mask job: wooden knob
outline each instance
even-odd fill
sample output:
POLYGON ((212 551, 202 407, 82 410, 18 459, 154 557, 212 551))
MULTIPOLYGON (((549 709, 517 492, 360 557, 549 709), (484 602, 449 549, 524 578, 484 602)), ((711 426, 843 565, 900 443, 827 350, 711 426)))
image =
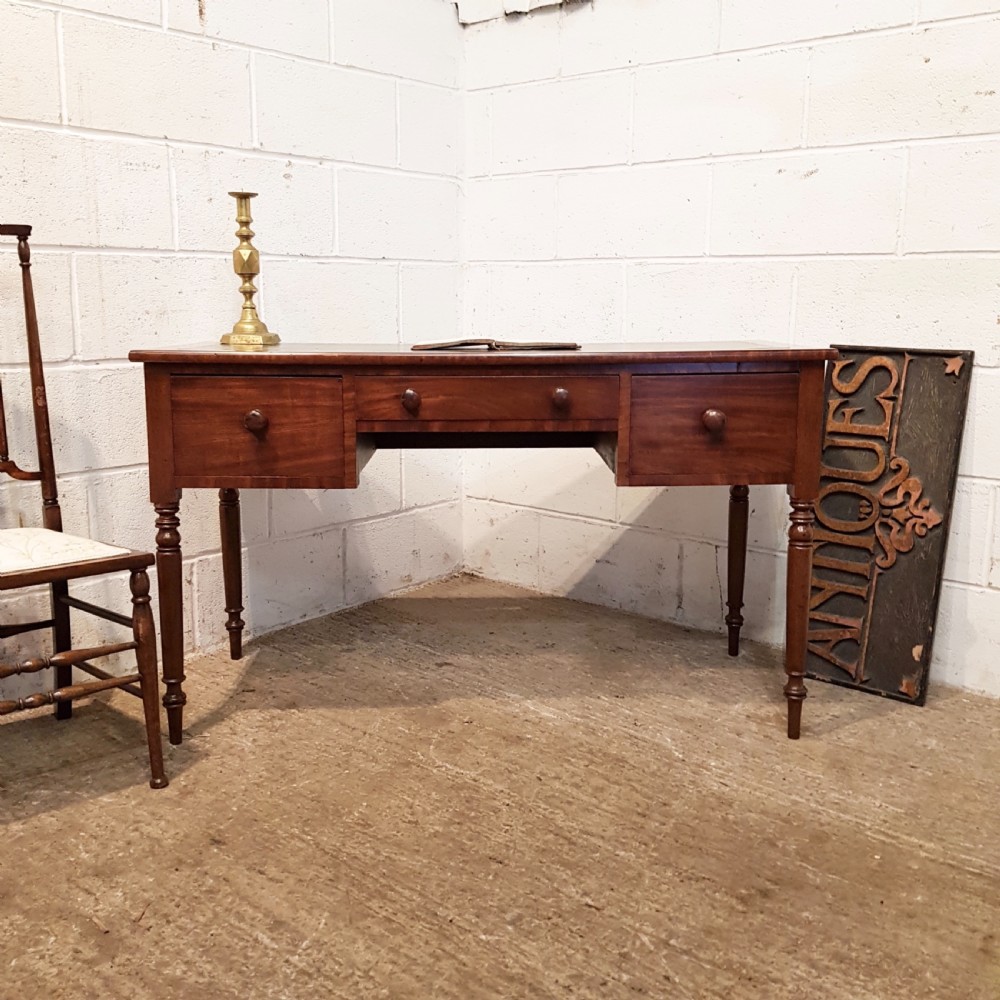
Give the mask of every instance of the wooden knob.
POLYGON ((256 434, 264 433, 267 429, 269 424, 269 418, 258 409, 255 408, 247 412, 243 419, 244 426, 250 431, 256 434))
POLYGON ((415 415, 418 413, 421 402, 421 398, 419 393, 412 389, 408 388, 401 394, 401 401, 402 405, 410 414, 415 415))
POLYGON ((568 410, 570 403, 570 394, 568 390, 559 386, 553 391, 552 396, 553 405, 558 409, 562 411, 568 410))
POLYGON ((704 411, 702 415, 702 422, 705 427, 711 434, 716 436, 721 435, 725 428, 727 420, 726 415, 722 410, 711 408, 704 411))

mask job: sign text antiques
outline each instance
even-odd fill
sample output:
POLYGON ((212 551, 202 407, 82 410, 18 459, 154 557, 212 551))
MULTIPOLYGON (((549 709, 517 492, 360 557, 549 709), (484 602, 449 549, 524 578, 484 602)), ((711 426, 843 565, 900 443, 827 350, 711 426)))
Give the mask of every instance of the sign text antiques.
POLYGON ((808 630, 807 674, 811 676, 920 704, 924 698, 973 357, 972 353, 840 347, 841 357, 828 371, 821 489, 818 500, 808 630))

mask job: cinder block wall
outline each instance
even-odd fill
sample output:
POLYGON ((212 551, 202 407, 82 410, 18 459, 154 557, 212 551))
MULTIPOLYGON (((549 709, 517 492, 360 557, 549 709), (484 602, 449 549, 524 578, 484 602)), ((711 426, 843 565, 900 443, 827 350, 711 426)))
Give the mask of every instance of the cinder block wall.
MULTIPOLYGON (((142 371, 125 359, 130 348, 214 341, 238 319, 238 282, 232 270, 235 188, 260 192, 253 205, 263 270, 259 300, 262 317, 285 341, 394 342, 456 336, 460 322, 461 31, 453 4, 444 0, 289 0, 267 4, 230 0, 75 0, 38 3, 0 1, 0 219, 34 224, 34 265, 66 529, 140 549, 152 546, 154 516, 147 497, 142 371)), ((245 493, 244 522, 249 628, 260 631, 360 602, 452 571, 461 565, 461 469, 455 455, 377 454, 358 493, 245 493)), ((185 553, 187 648, 215 646, 225 639, 215 493, 190 489, 181 504, 181 529, 185 553)), ((28 445, 19 273, 9 240, 0 252, 1 357, 13 441, 28 445)), ((3 526, 39 523, 38 491, 19 486, 0 493, 3 526)), ((123 604, 124 581, 79 588, 82 594, 123 604)), ((33 464, 23 446, 14 450, 24 465, 33 464)))
MULTIPOLYGON (((976 349, 977 356, 932 669, 937 679, 1000 695, 1000 543, 997 532, 1000 448, 995 409, 1000 390, 1000 170, 999 3, 994 0, 872 0, 833 4, 783 0, 598 0, 466 29, 467 168, 465 222, 467 258, 466 333, 487 336, 560 336, 589 342, 759 340, 806 346, 846 343, 976 349)), ((616 490, 597 456, 568 453, 474 455, 467 460, 466 565, 482 574, 708 628, 722 628, 727 490, 616 490)), ((776 643, 783 631, 785 497, 778 489, 753 488, 746 633, 776 643)))

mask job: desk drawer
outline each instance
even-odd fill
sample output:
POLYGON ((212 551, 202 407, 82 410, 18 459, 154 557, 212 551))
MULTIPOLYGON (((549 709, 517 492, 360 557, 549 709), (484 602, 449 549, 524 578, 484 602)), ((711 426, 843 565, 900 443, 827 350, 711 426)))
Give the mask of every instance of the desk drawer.
POLYGON ((795 462, 798 397, 798 375, 794 373, 673 376, 637 376, 632 379, 629 460, 630 479, 651 480, 661 477, 677 482, 724 483, 782 483, 792 480, 795 462))
POLYGON ((342 380, 336 377, 230 376, 173 376, 170 383, 174 470, 183 485, 215 485, 192 480, 221 479, 228 485, 283 485, 279 482, 248 482, 253 480, 303 479, 330 486, 342 484, 345 473, 342 380))
POLYGON ((357 419, 371 421, 489 421, 493 422, 535 420, 547 421, 616 420, 618 408, 618 376, 562 376, 555 374, 550 376, 495 375, 471 376, 363 376, 356 380, 357 419))

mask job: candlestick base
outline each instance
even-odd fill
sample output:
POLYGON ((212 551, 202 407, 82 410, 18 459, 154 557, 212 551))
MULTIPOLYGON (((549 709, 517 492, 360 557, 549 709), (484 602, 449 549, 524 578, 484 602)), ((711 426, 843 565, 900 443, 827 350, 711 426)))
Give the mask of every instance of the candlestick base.
POLYGON ((220 339, 220 344, 243 350, 263 350, 267 347, 280 344, 280 337, 274 333, 269 332, 262 334, 226 333, 220 339))

